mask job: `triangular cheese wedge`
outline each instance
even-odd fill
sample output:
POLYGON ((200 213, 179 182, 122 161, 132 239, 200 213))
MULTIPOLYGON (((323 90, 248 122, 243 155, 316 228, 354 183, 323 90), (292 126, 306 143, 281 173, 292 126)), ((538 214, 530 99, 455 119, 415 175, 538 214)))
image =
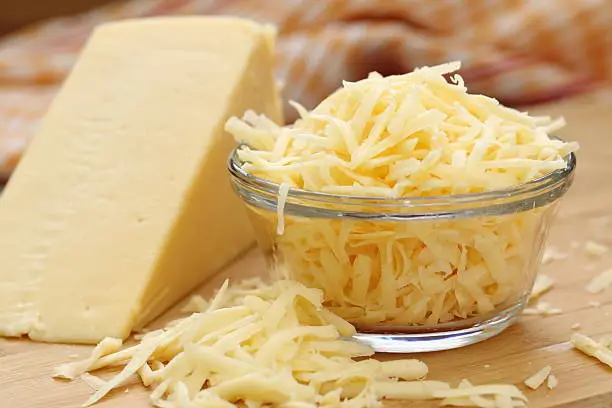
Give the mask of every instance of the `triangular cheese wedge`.
POLYGON ((126 21, 103 25, 95 31, 43 122, 41 128, 0 199, 0 336, 27 336, 40 341, 94 343, 108 336, 125 338, 133 328, 147 323, 254 243, 254 236, 239 199, 233 195, 225 169, 227 159, 235 143, 223 129, 226 119, 250 109, 281 122, 281 106, 273 74, 274 29, 236 18, 181 17, 126 21))

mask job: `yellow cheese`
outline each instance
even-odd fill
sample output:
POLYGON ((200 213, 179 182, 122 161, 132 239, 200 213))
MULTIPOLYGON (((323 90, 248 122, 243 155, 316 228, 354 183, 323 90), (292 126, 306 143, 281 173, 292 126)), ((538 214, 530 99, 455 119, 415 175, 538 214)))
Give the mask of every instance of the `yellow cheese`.
POLYGON ((55 377, 67 379, 82 378, 95 392, 83 406, 90 406, 137 374, 144 386, 153 388, 150 395, 152 405, 166 408, 203 407, 260 407, 277 406, 287 408, 343 408, 382 407, 382 400, 415 400, 442 399, 443 405, 470 406, 501 408, 526 406, 528 400, 516 386, 507 384, 474 386, 464 379, 456 390, 444 382, 424 379, 428 372, 428 366, 422 361, 411 359, 380 361, 369 358, 374 352, 369 347, 346 339, 355 333, 355 327, 322 307, 323 293, 316 289, 308 288, 294 281, 278 281, 269 286, 256 278, 230 287, 227 280, 207 307, 162 329, 146 334, 139 344, 108 354, 108 345, 100 344, 87 359, 63 365, 57 368, 55 377), (87 373, 110 366, 123 367, 121 372, 107 381, 87 373))
POLYGON ((608 252, 609 248, 606 246, 602 244, 592 241, 587 241, 585 244, 585 249, 588 255, 595 257, 601 256, 607 252, 608 252))
MULTIPOLYGON (((563 125, 563 121, 534 117, 502 106, 494 99, 468 93, 460 77, 455 75, 455 84, 448 83, 443 74, 451 75, 460 68, 459 62, 432 67, 425 67, 403 75, 384 77, 375 73, 355 83, 347 83, 310 111, 294 103, 301 118, 288 127, 275 126, 261 116, 248 111, 242 119, 231 118, 225 128, 244 144, 237 154, 244 172, 279 184, 276 214, 251 206, 253 217, 275 240, 275 257, 294 280, 324 290, 326 307, 366 331, 381 325, 405 326, 432 325, 488 314, 523 297, 526 290, 524 279, 540 235, 545 209, 536 209, 502 217, 477 217, 427 222, 375 222, 369 217, 360 220, 344 217, 334 220, 283 213, 287 196, 302 190, 356 197, 397 198, 476 193, 512 187, 538 178, 567 166, 563 156, 579 148, 577 144, 552 139, 548 135, 563 125)), ((344 198, 329 208, 342 212, 344 198)))
POLYGON ((554 280, 550 276, 542 274, 538 274, 536 277, 531 294, 530 295, 529 300, 532 301, 538 298, 538 297, 552 288, 554 284, 554 280))
POLYGON ((534 390, 538 389, 549 377, 551 374, 552 369, 551 366, 546 366, 536 373, 525 380, 524 383, 526 386, 534 390))
POLYGON ((612 351, 605 342, 598 342, 587 336, 579 333, 574 333, 571 337, 570 342, 573 346, 575 348, 587 355, 593 357, 606 364, 612 368, 612 351))
POLYGON ((274 29, 238 18, 186 17, 128 21, 108 24, 97 29, 47 115, 40 131, 0 199, 0 335, 13 336, 29 335, 34 340, 61 342, 96 342, 106 337, 125 338, 133 328, 145 324, 253 243, 253 236, 238 199, 234 197, 224 171, 226 160, 235 143, 222 129, 227 119, 250 108, 280 122, 281 118, 279 99, 272 72, 274 29))
POLYGON ((589 292, 595 294, 600 293, 607 289, 607 288, 612 287, 612 269, 608 269, 592 279, 585 288, 589 292))
POLYGON ((557 387, 558 383, 558 380, 556 376, 552 374, 550 374, 547 379, 547 387, 551 390, 557 387))

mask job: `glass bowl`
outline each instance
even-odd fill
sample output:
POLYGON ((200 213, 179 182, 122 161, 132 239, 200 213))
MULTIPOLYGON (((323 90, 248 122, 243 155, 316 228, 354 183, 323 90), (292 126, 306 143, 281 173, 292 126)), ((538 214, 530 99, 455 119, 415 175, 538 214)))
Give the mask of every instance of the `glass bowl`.
POLYGON ((506 189, 476 194, 392 199, 338 195, 290 189, 280 212, 277 207, 280 185, 251 175, 242 169, 236 150, 229 159, 228 167, 233 188, 245 203, 261 248, 264 252, 274 278, 289 278, 323 291, 326 307, 356 326, 358 333, 355 338, 381 352, 420 352, 452 349, 481 341, 500 333, 512 323, 527 303, 540 264, 544 244, 559 202, 572 183, 576 160, 572 153, 565 158, 567 166, 536 180, 506 189), (284 231, 279 235, 279 220, 284 231))

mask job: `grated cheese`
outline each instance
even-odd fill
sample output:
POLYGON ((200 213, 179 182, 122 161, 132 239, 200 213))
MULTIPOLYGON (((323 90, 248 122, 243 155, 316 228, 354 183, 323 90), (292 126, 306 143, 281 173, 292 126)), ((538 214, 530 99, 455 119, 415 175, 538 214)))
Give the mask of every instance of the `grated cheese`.
POLYGON ((555 261, 568 259, 568 254, 564 252, 559 251, 558 249, 552 246, 547 246, 544 251, 542 259, 542 264, 545 265, 555 261))
POLYGON ((531 294, 529 300, 532 301, 538 298, 538 297, 552 288, 554 284, 554 280, 550 276, 542 274, 538 274, 536 277, 531 294))
MULTIPOLYGON (((152 387, 150 398, 153 405, 166 408, 186 408, 232 407, 239 402, 248 407, 279 406, 290 408, 382 407, 382 399, 400 399, 407 400, 440 399, 444 402, 463 399, 475 406, 485 406, 478 403, 485 400, 488 407, 525 406, 527 399, 514 385, 496 385, 466 386, 466 381, 455 390, 448 383, 424 379, 429 369, 422 361, 411 359, 380 362, 366 357, 374 354, 370 348, 344 338, 356 332, 349 323, 325 310, 322 305, 323 293, 292 281, 279 281, 272 285, 265 285, 258 280, 251 280, 230 288, 226 282, 205 310, 171 323, 165 329, 148 332, 139 344, 116 351, 117 342, 104 340, 85 361, 64 364, 56 372, 77 373, 121 365, 123 370, 107 382, 86 372, 79 375, 95 391, 84 406, 96 403, 111 391, 123 385, 133 374, 137 374, 145 386, 152 387), (500 400, 512 405, 503 405, 500 400)), ((72 374, 61 377, 75 378, 72 374)))
POLYGON ((558 383, 558 380, 556 376, 552 374, 550 374, 547 379, 547 388, 551 390, 557 387, 558 383))
POLYGON ((592 241, 587 241, 585 244, 585 250, 587 254, 594 257, 598 257, 603 255, 604 254, 609 251, 608 247, 602 244, 592 241))
POLYGON ((113 338, 105 338, 95 347, 90 356, 86 359, 57 367, 54 371, 53 377, 55 378, 70 379, 71 380, 85 373, 94 367, 97 361, 101 358, 118 351, 122 345, 122 340, 113 338))
POLYGON ((525 380, 524 383, 526 386, 534 390, 538 389, 547 379, 550 375, 552 370, 551 366, 545 366, 539 371, 525 380))
POLYGON ((594 278, 589 282, 585 288, 589 292, 595 294, 600 293, 604 291, 612 286, 612 268, 603 272, 594 278))
POLYGON ((278 234, 274 242, 276 259, 288 272, 290 278, 323 291, 325 307, 362 329, 380 325, 432 325, 486 314, 525 295, 524 273, 532 268, 533 248, 539 245, 544 208, 504 216, 416 222, 373 222, 368 220, 309 218, 285 214, 284 207, 289 188, 341 195, 398 198, 477 193, 514 186, 565 167, 564 156, 578 148, 577 144, 550 139, 548 133, 563 125, 563 121, 538 118, 501 106, 496 100, 480 95, 469 95, 459 76, 451 85, 441 76, 459 69, 459 62, 433 67, 426 67, 404 75, 385 77, 374 73, 362 81, 348 83, 310 111, 293 102, 300 116, 293 125, 282 127, 253 112, 247 112, 242 119, 231 118, 225 127, 242 145, 238 152, 244 171, 279 184, 276 214, 250 206, 253 217, 278 234))
POLYGON ((469 381, 464 379, 460 383, 456 389, 440 390, 435 392, 436 397, 442 397, 441 405, 446 406, 455 406, 493 408, 525 407, 528 400, 526 396, 514 385, 496 385, 474 386, 469 381))
POLYGON ((612 367, 612 350, 604 344, 600 343, 585 335, 577 333, 574 333, 571 337, 570 341, 573 346, 585 354, 596 358, 600 361, 612 367))
POLYGON ((279 187, 278 199, 277 208, 277 235, 283 235, 285 226, 284 225, 284 209, 290 186, 289 184, 285 183, 281 183, 279 187))
POLYGON ((544 316, 557 315, 562 313, 562 309, 553 307, 547 302, 539 302, 535 308, 526 308, 523 310, 523 314, 528 315, 540 315, 544 316))
POLYGON ((86 383, 93 391, 97 391, 105 385, 105 381, 95 376, 88 373, 84 373, 79 376, 79 377, 82 381, 86 383))

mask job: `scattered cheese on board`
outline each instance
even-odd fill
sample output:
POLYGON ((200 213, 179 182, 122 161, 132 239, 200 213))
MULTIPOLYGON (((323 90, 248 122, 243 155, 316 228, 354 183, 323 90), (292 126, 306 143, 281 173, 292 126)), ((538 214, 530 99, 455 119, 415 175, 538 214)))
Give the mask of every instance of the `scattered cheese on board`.
POLYGON ((323 308, 321 291, 305 287, 293 281, 281 281, 266 286, 258 280, 250 280, 231 288, 225 283, 205 310, 169 324, 167 328, 147 333, 139 344, 116 351, 119 340, 104 340, 87 361, 64 364, 56 370, 56 377, 72 379, 79 376, 95 390, 85 405, 92 405, 137 373, 145 386, 152 387, 151 400, 154 405, 166 408, 185 408, 231 407, 239 401, 250 407, 274 405, 288 407, 381 407, 382 399, 404 399, 409 400, 440 399, 444 402, 467 401, 478 407, 483 400, 487 407, 503 407, 498 400, 510 401, 513 406, 525 406, 527 399, 516 386, 503 384, 473 386, 465 382, 455 389, 445 382, 424 379, 428 372, 427 366, 419 360, 407 359, 381 362, 367 357, 374 353, 370 348, 345 338, 355 332, 353 326, 323 308), (108 382, 88 373, 110 366, 123 366, 123 370, 108 382))
POLYGON ((101 358, 107 355, 117 352, 122 346, 123 342, 119 339, 109 338, 105 338, 95 347, 90 356, 86 359, 57 367, 54 372, 54 377, 68 379, 73 379, 86 372, 101 358))
POLYGON ((602 255, 609 251, 609 247, 606 246, 602 244, 592 241, 587 241, 585 244, 585 249, 586 251, 590 256, 597 257, 602 255))
POLYGON ((612 367, 612 350, 605 344, 598 342, 587 336, 579 333, 574 333, 571 337, 570 343, 577 349, 586 354, 595 358, 611 367, 612 367))
POLYGON ((370 328, 382 323, 398 325, 432 325, 490 313, 499 305, 506 304, 525 295, 524 274, 538 245, 543 208, 502 216, 416 222, 377 222, 341 219, 318 219, 284 214, 284 203, 295 189, 339 195, 338 202, 346 195, 388 198, 429 197, 452 194, 477 193, 511 187, 567 167, 566 155, 576 150, 579 145, 550 138, 550 134, 564 125, 563 119, 538 118, 501 106, 496 100, 480 95, 469 94, 460 77, 454 73, 460 66, 459 62, 432 67, 425 67, 404 75, 384 77, 376 73, 358 82, 348 83, 310 111, 294 103, 301 117, 292 125, 284 127, 275 125, 262 115, 247 112, 242 119, 231 118, 225 127, 242 145, 237 154, 244 172, 279 184, 276 213, 249 206, 258 224, 270 226, 269 234, 275 234, 275 248, 293 279, 324 291, 326 307, 361 328, 370 328), (455 77, 450 84, 443 75, 455 77))
POLYGON ((567 253, 563 252, 562 252, 555 247, 549 245, 545 248, 542 259, 542 264, 546 265, 554 261, 562 260, 567 259, 569 255, 567 253))
POLYGON ((589 292, 595 294, 600 293, 612 286, 612 269, 608 269, 597 276, 590 281, 585 288, 589 292))
POLYGON ((524 381, 524 384, 528 387, 534 390, 538 389, 547 379, 551 373, 552 369, 551 366, 545 366, 539 371, 524 381))
POLYGON ((555 282, 550 276, 543 274, 538 274, 536 277, 531 294, 529 300, 532 301, 538 298, 538 297, 552 288, 555 282))
POLYGON ((94 392, 101 388, 105 385, 105 381, 96 376, 90 374, 86 372, 79 375, 79 378, 89 386, 94 392))
POLYGON ((547 302, 542 302, 542 301, 537 304, 535 308, 526 308, 523 310, 523 314, 528 315, 542 315, 544 316, 557 315, 562 313, 562 309, 553 307, 547 302))
POLYGON ((551 390, 557 387, 558 383, 558 379, 557 378, 554 374, 550 374, 547 379, 547 388, 551 390))
POLYGON ((444 398, 441 402, 441 406, 453 406, 495 408, 527 407, 528 398, 516 387, 512 385, 492 385, 474 386, 469 381, 464 379, 456 389, 444 390, 436 391, 434 394, 438 397, 444 398))

